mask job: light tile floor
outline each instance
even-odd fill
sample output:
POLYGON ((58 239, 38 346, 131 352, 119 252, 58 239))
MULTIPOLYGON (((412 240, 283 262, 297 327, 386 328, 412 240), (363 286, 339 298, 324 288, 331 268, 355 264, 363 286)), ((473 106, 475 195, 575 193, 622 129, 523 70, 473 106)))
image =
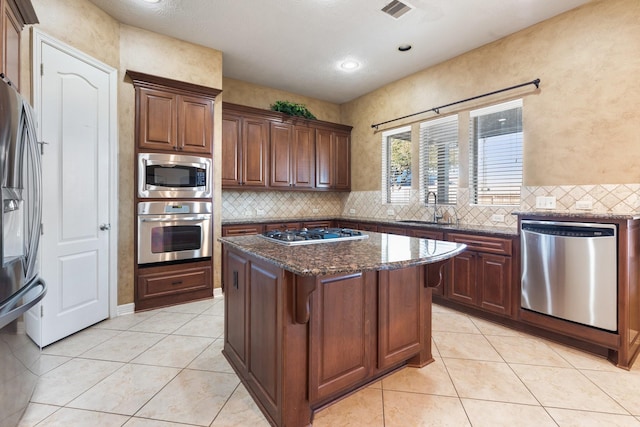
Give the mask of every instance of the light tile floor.
MULTIPOLYGON (((370 427, 445 426, 640 426, 640 369, 637 365, 629 372, 615 368, 606 360, 435 305, 433 311, 433 351, 436 361, 422 369, 406 368, 316 414, 313 427, 364 426, 370 427)), ((102 322, 44 349, 41 364, 42 376, 21 426, 85 426, 170 427, 190 425, 203 426, 269 426, 220 352, 222 347, 224 299, 218 294, 215 299, 123 316, 102 322)))

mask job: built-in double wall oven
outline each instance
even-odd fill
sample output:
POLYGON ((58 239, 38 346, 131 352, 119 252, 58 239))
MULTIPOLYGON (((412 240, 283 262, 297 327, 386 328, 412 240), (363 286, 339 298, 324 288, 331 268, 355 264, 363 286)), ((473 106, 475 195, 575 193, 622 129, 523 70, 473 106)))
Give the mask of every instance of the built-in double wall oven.
POLYGON ((210 158, 186 155, 155 153, 139 153, 138 158, 138 196, 140 200, 137 207, 138 248, 137 253, 139 265, 208 258, 212 256, 212 223, 211 180, 212 162, 210 158))

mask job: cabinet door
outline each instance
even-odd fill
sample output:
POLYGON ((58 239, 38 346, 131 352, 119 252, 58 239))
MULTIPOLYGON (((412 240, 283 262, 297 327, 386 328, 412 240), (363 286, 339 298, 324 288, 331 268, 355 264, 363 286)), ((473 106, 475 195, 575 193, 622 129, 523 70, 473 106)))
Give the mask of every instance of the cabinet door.
POLYGON ((335 136, 335 158, 334 162, 335 174, 335 180, 333 188, 340 190, 350 190, 350 134, 336 133, 335 136))
POLYGON ((243 119, 242 134, 242 159, 241 184, 245 186, 260 187, 266 187, 268 178, 267 171, 267 165, 269 141, 269 121, 257 118, 246 117, 243 119))
POLYGON ((270 152, 271 156, 270 169, 270 180, 269 185, 272 187, 290 187, 292 184, 291 177, 293 126, 281 123, 271 123, 270 130, 270 152))
POLYGON ((178 99, 178 150, 202 154, 212 154, 213 138, 213 101, 207 98, 190 96, 180 96, 178 99))
POLYGON ((394 270, 379 271, 379 295, 378 310, 379 314, 378 343, 378 369, 385 369, 403 361, 420 352, 422 347, 425 327, 422 316, 423 308, 421 304, 423 281, 421 266, 394 270))
POLYGON ((401 235, 407 235, 408 232, 409 231, 401 227, 387 226, 381 225, 379 226, 378 227, 378 232, 383 233, 401 235))
POLYGON ((511 278, 512 274, 511 257, 480 253, 478 259, 478 278, 477 282, 478 296, 478 304, 485 310, 504 315, 511 315, 511 278))
POLYGON ((313 404, 340 392, 367 378, 372 368, 372 340, 376 326, 375 317, 375 278, 371 284, 366 280, 367 276, 361 273, 323 277, 318 278, 318 286, 311 298, 311 315, 309 329, 309 364, 312 368, 309 373, 309 399, 313 404))
POLYGON ((293 137, 291 155, 292 164, 291 165, 291 182, 294 187, 309 188, 314 188, 315 170, 315 133, 313 129, 301 126, 294 126, 293 131, 293 137))
POLYGON ((264 227, 260 224, 245 224, 241 225, 230 225, 222 226, 222 237, 232 236, 253 235, 262 233, 264 227))
POLYGON ((2 6, 2 22, 0 28, 2 37, 0 51, 2 55, 2 68, 0 71, 10 80, 17 91, 20 91, 20 40, 21 26, 12 11, 10 6, 5 2, 0 2, 2 6))
POLYGON ((286 223, 279 223, 265 224, 264 229, 265 227, 265 231, 279 230, 282 231, 291 230, 295 230, 301 228, 301 224, 298 222, 288 222, 286 223))
POLYGON ((238 116, 224 113, 222 119, 222 129, 221 182, 223 188, 234 187, 239 187, 241 184, 242 140, 242 119, 238 116))
POLYGON ((223 279, 225 286, 225 351, 229 357, 235 359, 237 366, 241 366, 246 369, 247 352, 246 317, 246 302, 247 280, 248 260, 242 256, 230 251, 225 251, 225 269, 223 279))
POLYGON ((447 276, 447 296, 452 300, 474 305, 476 301, 476 274, 477 254, 472 251, 466 251, 461 254, 453 258, 450 262, 447 276))
POLYGON ((334 183, 334 169, 333 164, 335 157, 335 152, 334 135, 332 131, 321 129, 316 129, 316 148, 315 169, 316 181, 315 186, 318 188, 331 188, 334 183))
POLYGON ((165 150, 177 150, 177 118, 176 109, 177 95, 166 92, 145 88, 139 88, 140 99, 138 120, 139 118, 139 147, 142 149, 165 150))
POLYGON ((378 232, 378 227, 376 224, 364 223, 360 223, 357 225, 357 229, 360 230, 367 231, 378 232))

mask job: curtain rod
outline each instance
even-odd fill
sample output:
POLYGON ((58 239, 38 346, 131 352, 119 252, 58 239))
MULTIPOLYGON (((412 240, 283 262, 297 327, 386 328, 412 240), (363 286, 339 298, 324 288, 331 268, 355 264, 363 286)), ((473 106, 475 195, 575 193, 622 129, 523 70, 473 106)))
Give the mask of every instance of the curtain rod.
POLYGON ((531 85, 535 85, 537 90, 540 84, 540 79, 538 78, 532 81, 501 89, 469 98, 436 107, 431 108, 426 110, 411 114, 386 121, 370 125, 377 130, 379 126, 385 124, 400 120, 422 114, 431 111, 435 112, 436 114, 440 114, 440 109, 466 102, 507 91, 526 86, 531 85))

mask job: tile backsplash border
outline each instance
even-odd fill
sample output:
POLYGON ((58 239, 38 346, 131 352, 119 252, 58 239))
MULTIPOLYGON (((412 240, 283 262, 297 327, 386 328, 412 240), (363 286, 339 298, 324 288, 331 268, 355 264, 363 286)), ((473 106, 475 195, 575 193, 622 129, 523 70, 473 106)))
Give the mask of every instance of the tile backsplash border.
MULTIPOLYGON (((349 193, 327 192, 229 191, 225 190, 222 194, 222 217, 224 221, 241 220, 264 220, 271 219, 336 217, 389 220, 409 219, 428 220, 433 219, 433 209, 431 205, 426 206, 421 202, 417 191, 412 192, 409 203, 405 205, 383 204, 381 191, 353 191, 349 193)), ((472 225, 516 227, 518 219, 512 213, 518 211, 549 211, 536 208, 536 196, 555 197, 556 206, 552 211, 563 213, 608 214, 629 214, 640 212, 640 184, 600 184, 596 185, 524 186, 521 190, 521 202, 519 206, 478 206, 469 204, 469 188, 458 188, 458 205, 439 205, 439 213, 446 220, 472 225), (586 202, 591 204, 591 210, 577 209, 576 202, 586 202)))

